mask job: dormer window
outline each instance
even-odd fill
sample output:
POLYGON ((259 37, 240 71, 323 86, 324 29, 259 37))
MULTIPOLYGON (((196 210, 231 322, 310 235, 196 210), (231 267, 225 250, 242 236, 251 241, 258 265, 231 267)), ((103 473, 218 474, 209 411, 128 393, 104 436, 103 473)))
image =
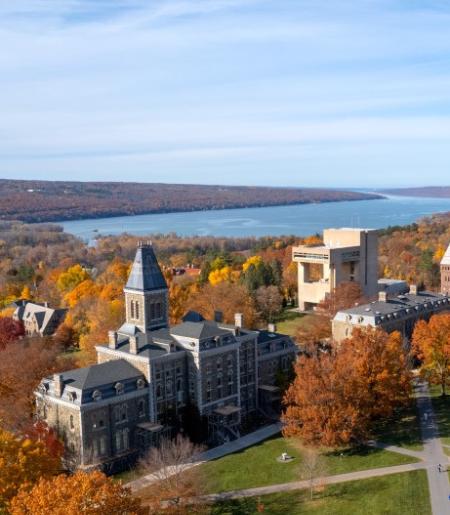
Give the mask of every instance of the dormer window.
POLYGON ((143 389, 145 386, 145 382, 142 378, 138 379, 136 385, 137 385, 137 389, 143 389))
POLYGON ((124 393, 124 385, 121 383, 119 382, 115 384, 116 395, 120 395, 124 393))
POLYGON ((68 393, 69 400, 72 402, 75 402, 77 398, 77 394, 74 392, 72 391, 68 393))
POLYGON ((100 390, 95 390, 92 395, 92 397, 94 401, 98 401, 102 399, 102 394, 100 390))

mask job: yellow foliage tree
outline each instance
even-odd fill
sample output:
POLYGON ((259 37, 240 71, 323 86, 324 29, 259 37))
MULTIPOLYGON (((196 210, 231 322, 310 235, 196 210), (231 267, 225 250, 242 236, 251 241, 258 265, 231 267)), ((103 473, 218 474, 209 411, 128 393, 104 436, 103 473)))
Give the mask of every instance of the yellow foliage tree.
POLYGON ((58 278, 56 283, 59 290, 63 292, 67 292, 73 289, 81 283, 89 278, 89 274, 81 265, 77 264, 69 268, 64 272, 61 273, 58 278))
POLYGON ((227 266, 220 269, 214 270, 209 274, 208 279, 210 284, 214 286, 222 282, 231 282, 233 278, 233 272, 231 267, 227 266))
POLYGON ((35 483, 42 477, 50 477, 60 471, 60 462, 59 458, 50 455, 47 448, 44 443, 25 438, 19 438, 10 432, 0 429, 0 512, 15 495, 20 488, 25 492, 32 488, 35 483))
POLYGON ((12 515, 77 515, 81 514, 90 515, 111 515, 115 514, 130 515, 142 515, 149 512, 142 507, 140 500, 132 495, 131 491, 120 483, 109 478, 99 471, 88 473, 80 471, 71 476, 60 475, 51 479, 41 479, 31 491, 21 489, 17 496, 11 501, 8 512, 12 515))
POLYGON ((86 279, 80 283, 76 286, 64 296, 64 300, 69 307, 72 308, 76 306, 80 301, 88 297, 94 297, 98 295, 99 289, 94 282, 90 279, 86 279))
POLYGON ((260 266, 263 262, 261 256, 256 255, 248 258, 244 263, 242 267, 244 272, 246 272, 251 265, 252 267, 252 265, 256 267, 260 266))
POLYGON ((441 262, 443 257, 444 257, 446 250, 445 246, 439 245, 436 250, 433 256, 433 261, 438 264, 441 262))

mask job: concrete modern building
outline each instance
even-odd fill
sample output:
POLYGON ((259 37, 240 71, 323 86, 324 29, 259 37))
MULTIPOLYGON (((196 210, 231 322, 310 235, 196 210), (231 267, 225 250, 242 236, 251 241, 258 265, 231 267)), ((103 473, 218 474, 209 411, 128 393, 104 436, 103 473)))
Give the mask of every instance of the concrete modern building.
POLYGON ((364 305, 359 305, 349 309, 340 311, 335 316, 332 323, 333 340, 339 342, 351 336, 355 327, 369 327, 380 328, 388 332, 399 331, 403 336, 405 340, 409 340, 411 336, 417 321, 423 319, 427 320, 433 315, 442 311, 450 310, 450 298, 446 295, 429 292, 419 292, 415 286, 411 286, 409 293, 402 294, 392 297, 381 291, 378 300, 364 305))
POLYGON ((323 245, 315 246, 304 245, 293 248, 293 261, 298 264, 298 301, 299 309, 303 311, 312 308, 324 300, 340 283, 352 281, 358 283, 364 296, 370 297, 378 293, 378 238, 377 231, 366 229, 344 229, 326 229, 323 234, 323 245))
POLYGON ((67 309, 53 309, 49 307, 47 303, 42 304, 36 303, 26 300, 19 300, 14 304, 17 306, 13 314, 13 320, 20 321, 24 324, 25 334, 28 336, 32 336, 36 335, 43 336, 48 336, 52 335, 63 321, 67 313, 67 309))
POLYGON ((74 466, 87 468, 101 464, 106 469, 119 468, 178 427, 182 427, 187 413, 195 412, 207 428, 209 441, 219 443, 238 437, 243 424, 259 412, 272 415, 279 406, 280 394, 277 384, 277 374, 289 374, 298 349, 288 336, 276 333, 273 326, 269 331, 248 330, 244 326, 242 315, 236 313, 234 325, 223 324, 219 311, 214 321, 208 321, 196 312, 189 312, 180 325, 168 326, 168 290, 151 245, 140 244, 125 289, 126 321, 118 330, 109 332, 109 342, 96 347, 98 365, 62 373, 43 379, 36 393, 38 415, 59 432, 73 456, 74 466))
POLYGON ((440 264, 441 276, 441 292, 444 294, 450 294, 450 246, 449 246, 440 264))

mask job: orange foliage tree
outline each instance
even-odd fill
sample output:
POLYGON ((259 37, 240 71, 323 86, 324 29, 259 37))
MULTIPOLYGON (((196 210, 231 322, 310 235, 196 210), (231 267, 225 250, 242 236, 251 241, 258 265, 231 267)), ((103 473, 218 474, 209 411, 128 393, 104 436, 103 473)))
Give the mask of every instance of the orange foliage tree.
POLYGON ((6 507, 8 502, 14 497, 20 488, 24 492, 28 492, 41 477, 48 477, 60 472, 60 455, 53 455, 49 452, 45 442, 33 440, 29 438, 18 437, 11 433, 0 428, 0 512, 6 507))
POLYGON ((110 515, 114 514, 133 515, 143 515, 149 512, 142 507, 139 499, 133 496, 128 488, 123 487, 121 483, 109 478, 99 471, 88 473, 80 471, 71 476, 59 475, 53 478, 42 478, 30 491, 26 489, 20 489, 18 495, 13 498, 9 505, 9 514, 14 515, 78 515, 82 513, 88 515, 110 515))
POLYGON ((432 383, 441 385, 442 396, 446 396, 446 389, 450 376, 450 313, 443 313, 432 316, 429 322, 422 320, 417 323, 415 327, 412 339, 413 350, 421 362, 420 372, 423 377, 432 383))
POLYGON ((360 286, 354 282, 343 282, 336 287, 331 294, 326 297, 318 306, 328 317, 334 317, 338 311, 352 307, 357 303, 362 304, 366 302, 363 296, 360 286))
POLYGON ((286 425, 283 431, 286 436, 299 436, 305 443, 314 445, 337 446, 364 439, 369 436, 373 422, 380 417, 390 416, 395 408, 409 401, 410 393, 410 374, 400 334, 396 333, 389 335, 378 329, 355 330, 351 338, 341 343, 340 347, 327 354, 319 353, 310 357, 302 356, 296 364, 296 378, 286 393, 284 401, 287 406, 283 418, 286 425))

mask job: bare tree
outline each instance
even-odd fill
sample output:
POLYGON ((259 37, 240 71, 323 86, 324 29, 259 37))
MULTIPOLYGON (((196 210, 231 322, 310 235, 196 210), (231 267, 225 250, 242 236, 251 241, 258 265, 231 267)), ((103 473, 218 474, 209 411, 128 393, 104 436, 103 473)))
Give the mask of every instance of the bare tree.
POLYGON ((148 492, 145 500, 154 513, 158 513, 163 509, 163 513, 194 513, 196 509, 201 509, 199 504, 187 506, 184 500, 201 495, 200 480, 196 470, 192 466, 196 456, 203 450, 201 446, 194 444, 187 438, 180 435, 173 439, 163 439, 158 447, 152 447, 140 462, 140 466, 145 472, 153 475, 155 480, 148 492))
POLYGON ((279 314, 282 308, 283 298, 276 286, 261 286, 256 292, 256 301, 258 307, 262 313, 264 318, 270 322, 273 321, 275 316, 279 314))
POLYGON ((313 499, 313 495, 315 490, 323 487, 323 478, 326 473, 326 469, 324 461, 319 452, 315 449, 307 448, 302 451, 301 476, 308 481, 310 493, 310 499, 313 499))

